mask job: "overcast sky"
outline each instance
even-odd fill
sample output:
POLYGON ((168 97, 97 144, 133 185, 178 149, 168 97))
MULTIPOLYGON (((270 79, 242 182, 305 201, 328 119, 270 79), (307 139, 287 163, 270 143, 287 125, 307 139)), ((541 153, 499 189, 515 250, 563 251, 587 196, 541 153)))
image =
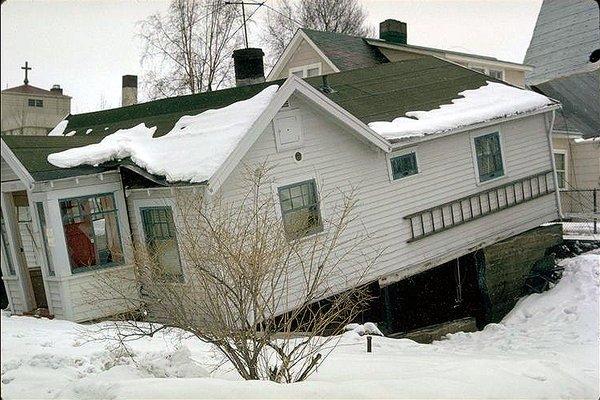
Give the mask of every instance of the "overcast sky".
MULTIPOLYGON (((111 106, 120 105, 121 76, 125 74, 140 74, 140 43, 136 38, 137 22, 156 12, 166 10, 168 0, 91 0, 69 1, 47 0, 7 0, 1 7, 1 89, 22 84, 23 72, 20 68, 27 60, 33 69, 30 73, 30 84, 48 89, 54 84, 61 84, 65 93, 73 97, 72 112, 77 113, 98 109, 102 101, 111 106)), ((531 37, 542 0, 422 0, 418 1, 398 0, 361 0, 369 14, 369 23, 375 27, 382 19, 393 18, 408 22, 408 43, 492 56, 507 61, 522 62, 531 37)), ((266 0, 273 5, 275 0, 266 0)))

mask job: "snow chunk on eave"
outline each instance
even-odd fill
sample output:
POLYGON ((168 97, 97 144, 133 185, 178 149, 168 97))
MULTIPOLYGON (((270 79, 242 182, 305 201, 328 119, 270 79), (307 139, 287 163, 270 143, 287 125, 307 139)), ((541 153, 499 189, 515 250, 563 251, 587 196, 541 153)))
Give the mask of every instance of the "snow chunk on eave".
POLYGON ((135 164, 152 174, 163 176, 170 182, 184 181, 193 182, 203 182, 210 178, 225 161, 243 137, 267 107, 278 89, 277 84, 266 88, 252 98, 234 103, 220 109, 212 109, 193 116, 182 116, 170 131, 162 137, 153 138, 156 127, 148 127, 143 123, 131 128, 119 130, 107 136, 99 143, 48 155, 48 162, 61 168, 72 168, 83 164, 96 165, 109 161, 130 157, 135 164))
POLYGON ((516 88, 505 84, 488 81, 486 85, 476 89, 468 90, 458 93, 464 97, 453 99, 451 104, 445 104, 436 109, 428 111, 415 111, 407 112, 405 117, 399 117, 391 121, 379 121, 369 123, 369 127, 387 139, 398 139, 410 137, 416 137, 448 131, 457 128, 532 111, 554 104, 553 100, 532 91, 516 88))

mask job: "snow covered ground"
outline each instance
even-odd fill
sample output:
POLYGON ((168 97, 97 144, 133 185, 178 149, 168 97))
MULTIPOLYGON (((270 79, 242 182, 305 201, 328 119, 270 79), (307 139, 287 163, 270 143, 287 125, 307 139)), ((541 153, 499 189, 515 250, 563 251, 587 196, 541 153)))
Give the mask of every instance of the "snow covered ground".
POLYGON ((39 320, 29 317, 11 317, 3 312, 1 321, 2 357, 2 399, 32 398, 364 398, 599 398, 599 332, 600 250, 563 261, 565 271, 562 280, 550 291, 524 298, 500 324, 490 324, 481 332, 452 334, 445 340, 423 345, 406 339, 398 340, 374 337, 374 353, 365 354, 365 338, 351 331, 345 334, 334 352, 307 382, 285 385, 255 381, 242 381, 226 364, 214 369, 221 359, 211 346, 189 338, 179 341, 174 334, 136 342, 131 347, 135 362, 125 354, 110 350, 105 342, 86 342, 86 336, 96 325, 82 325, 56 320, 39 320))

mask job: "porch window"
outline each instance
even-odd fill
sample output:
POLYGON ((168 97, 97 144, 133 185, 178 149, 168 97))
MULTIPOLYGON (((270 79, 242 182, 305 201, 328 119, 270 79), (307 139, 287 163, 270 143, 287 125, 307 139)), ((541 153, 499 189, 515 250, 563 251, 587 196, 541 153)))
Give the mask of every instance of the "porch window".
POLYGON ((558 153, 554 153, 555 162, 555 166, 558 180, 558 189, 566 189, 566 153, 558 153))
POLYGON ((501 149, 499 134, 498 132, 492 133, 476 137, 474 139, 475 150, 479 176, 479 181, 484 182, 504 175, 504 170, 501 149))
POLYGON ((4 218, 2 213, 0 213, 0 230, 2 245, 2 250, 6 260, 9 274, 11 275, 15 275, 15 268, 14 266, 11 252, 4 218))
POLYGON ((118 215, 113 194, 105 194, 59 200, 65 236, 72 272, 77 273, 99 267, 122 264, 124 260, 121 239, 119 229, 118 215))
POLYGON ((417 161, 415 152, 410 152, 410 153, 398 156, 392 157, 390 160, 392 172, 392 176, 394 180, 400 179, 408 176, 417 174, 418 170, 417 161))
POLYGON ((54 268, 51 254, 49 252, 49 247, 48 243, 47 226, 46 221, 43 204, 42 202, 37 202, 36 206, 40 225, 43 249, 48 269, 49 276, 54 276, 55 272, 54 268))
POLYGON ((284 228, 289 236, 296 238, 319 232, 323 229, 319 206, 315 180, 310 180, 281 187, 278 190, 284 228))
POLYGON ((151 256, 161 269, 163 275, 169 279, 183 281, 183 273, 181 265, 176 235, 176 231, 171 207, 150 207, 140 209, 147 249, 151 256))

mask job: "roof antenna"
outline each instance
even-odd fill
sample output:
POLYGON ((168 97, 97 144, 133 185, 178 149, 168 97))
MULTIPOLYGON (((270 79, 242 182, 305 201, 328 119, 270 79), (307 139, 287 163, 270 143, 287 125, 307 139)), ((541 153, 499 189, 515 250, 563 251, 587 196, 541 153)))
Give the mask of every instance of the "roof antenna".
POLYGON ((335 91, 329 84, 328 79, 328 75, 322 75, 322 85, 320 88, 321 91, 326 94, 330 94, 335 92, 335 91))

